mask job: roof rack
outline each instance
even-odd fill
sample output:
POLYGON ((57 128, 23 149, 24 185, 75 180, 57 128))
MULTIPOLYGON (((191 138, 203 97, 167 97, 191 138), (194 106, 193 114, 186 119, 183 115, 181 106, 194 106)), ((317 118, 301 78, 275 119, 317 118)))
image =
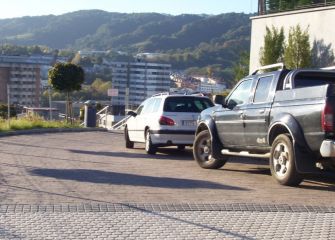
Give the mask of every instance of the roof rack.
POLYGON ((330 67, 319 68, 322 70, 335 70, 335 66, 328 66, 330 67))
POLYGON ((151 96, 153 97, 166 95, 169 95, 171 93, 167 92, 161 92, 163 93, 158 93, 151 96))
POLYGON ((151 96, 154 97, 168 95, 186 95, 201 96, 205 96, 205 94, 202 94, 204 93, 193 91, 195 92, 185 91, 176 91, 172 92, 166 92, 158 93, 151 96))
POLYGON ((285 67, 284 63, 275 63, 277 64, 273 64, 260 67, 251 74, 252 75, 256 75, 259 71, 264 70, 276 68, 280 68, 277 70, 282 70, 287 68, 285 67))

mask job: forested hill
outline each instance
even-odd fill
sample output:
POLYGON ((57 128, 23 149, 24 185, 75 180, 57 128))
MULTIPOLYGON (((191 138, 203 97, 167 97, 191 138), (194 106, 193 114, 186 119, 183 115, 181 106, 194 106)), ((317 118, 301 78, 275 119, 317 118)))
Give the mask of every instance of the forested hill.
POLYGON ((237 59, 241 51, 249 49, 250 41, 250 15, 239 13, 230 13, 218 15, 180 15, 176 16, 154 13, 135 13, 131 14, 106 12, 98 10, 84 10, 56 16, 52 15, 33 17, 26 17, 0 20, 0 43, 11 43, 21 45, 43 45, 57 49, 69 48, 75 50, 110 50, 127 52, 132 54, 143 52, 156 52, 169 54, 167 61, 180 62, 180 69, 193 66, 202 67, 215 64, 221 64, 228 68, 237 59))

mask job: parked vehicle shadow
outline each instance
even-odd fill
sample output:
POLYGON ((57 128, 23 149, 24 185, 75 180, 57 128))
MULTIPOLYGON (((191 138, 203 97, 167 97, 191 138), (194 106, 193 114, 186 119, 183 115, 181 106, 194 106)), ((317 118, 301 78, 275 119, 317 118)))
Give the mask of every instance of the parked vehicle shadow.
POLYGON ((335 192, 335 172, 326 171, 317 175, 307 176, 306 177, 303 183, 307 183, 305 184, 301 184, 299 187, 301 188, 313 190, 322 190, 331 191, 335 192))
POLYGON ((269 175, 270 177, 271 173, 269 168, 254 168, 246 170, 242 170, 228 169, 223 168, 222 170, 232 172, 236 172, 252 174, 269 175))
POLYGON ((177 149, 171 148, 159 148, 158 153, 155 155, 149 155, 143 152, 129 152, 123 151, 125 152, 107 151, 99 151, 79 150, 73 149, 67 150, 73 153, 80 154, 84 154, 100 156, 120 157, 131 158, 152 158, 164 160, 193 160, 193 158, 192 151, 189 149, 181 151, 177 149))
MULTIPOLYGON (((316 190, 335 191, 335 172, 327 171, 319 174, 313 175, 308 175, 304 176, 304 181, 297 187, 305 189, 316 190)), ((263 166, 268 165, 268 163, 262 159, 237 158, 233 157, 228 162, 233 164, 236 163, 249 164, 249 166, 244 169, 234 169, 233 166, 229 168, 224 167, 219 170, 223 171, 232 172, 236 172, 250 174, 255 174, 266 175, 271 176, 271 172, 269 167, 260 167, 263 166), (250 167, 250 165, 261 165, 258 167, 250 167)))
POLYGON ((52 169, 39 168, 28 171, 31 175, 38 176, 54 178, 59 179, 93 183, 102 184, 126 185, 135 186, 143 186, 163 188, 186 189, 199 189, 197 188, 210 189, 235 190, 245 191, 249 189, 244 188, 226 185, 208 181, 177 178, 161 177, 145 176, 133 174, 112 172, 103 171, 99 170, 77 169, 52 169))

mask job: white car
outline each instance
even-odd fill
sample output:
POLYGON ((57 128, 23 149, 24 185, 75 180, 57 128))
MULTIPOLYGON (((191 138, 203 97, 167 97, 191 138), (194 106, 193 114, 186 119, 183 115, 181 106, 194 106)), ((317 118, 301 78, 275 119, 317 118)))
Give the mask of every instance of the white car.
POLYGON ((166 146, 178 146, 178 149, 182 150, 187 146, 192 146, 194 139, 196 126, 198 117, 201 111, 215 105, 213 103, 208 97, 192 95, 173 95, 166 93, 168 94, 157 94, 146 100, 140 105, 136 111, 129 111, 128 114, 130 117, 127 121, 125 127, 125 134, 126 148, 133 148, 135 142, 145 143, 145 149, 148 154, 155 154, 157 150, 157 147, 166 146))

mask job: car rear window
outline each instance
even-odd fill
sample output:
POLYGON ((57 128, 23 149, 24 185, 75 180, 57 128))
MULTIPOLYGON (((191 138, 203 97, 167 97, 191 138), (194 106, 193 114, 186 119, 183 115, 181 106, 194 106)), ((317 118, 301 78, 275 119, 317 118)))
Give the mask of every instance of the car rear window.
POLYGON ((309 73, 297 74, 297 75, 294 79, 294 88, 311 87, 315 86, 319 86, 329 84, 335 84, 335 72, 330 74, 328 73, 319 73, 321 72, 316 73, 312 72, 313 73, 309 73))
POLYGON ((191 97, 168 97, 165 102, 164 107, 164 112, 200 112, 207 108, 214 106, 214 105, 211 100, 207 98, 191 97))

